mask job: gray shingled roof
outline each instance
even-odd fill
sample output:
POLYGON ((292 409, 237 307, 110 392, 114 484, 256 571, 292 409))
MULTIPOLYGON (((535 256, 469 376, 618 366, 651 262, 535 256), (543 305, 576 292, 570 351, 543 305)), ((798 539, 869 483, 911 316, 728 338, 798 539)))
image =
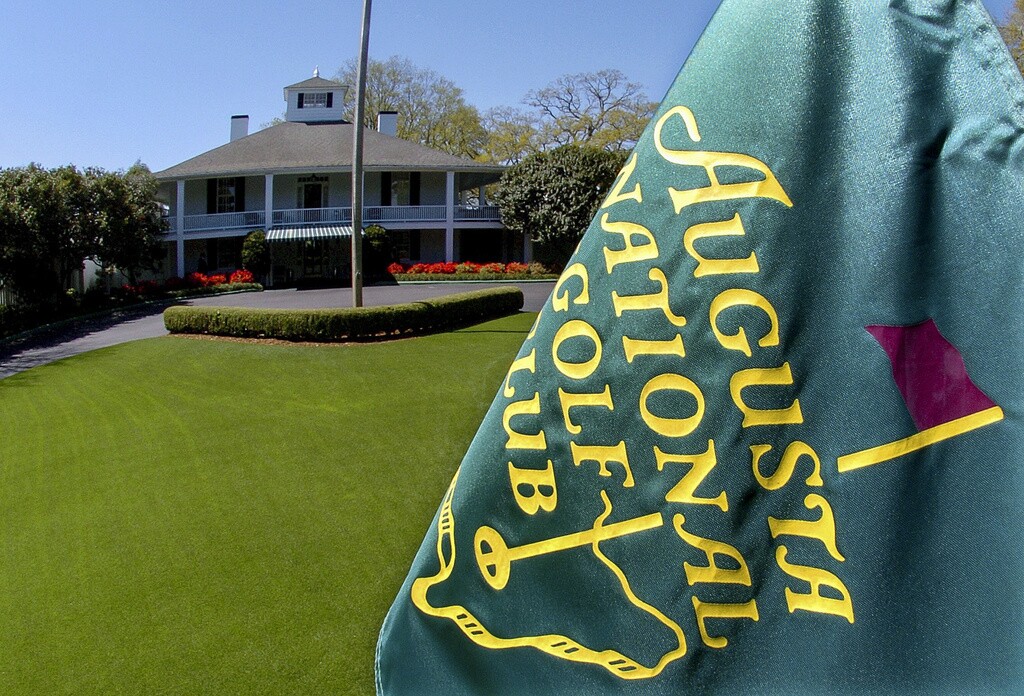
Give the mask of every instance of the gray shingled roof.
MULTIPOLYGON (((249 135, 194 157, 155 174, 157 180, 165 180, 295 172, 310 173, 352 168, 352 123, 316 123, 284 122, 249 135)), ((385 135, 371 129, 364 129, 364 168, 369 171, 453 171, 487 173, 501 173, 503 167, 454 156, 405 140, 385 135)))
POLYGON ((336 89, 346 86, 339 82, 325 79, 318 76, 313 77, 286 87, 284 89, 336 89))

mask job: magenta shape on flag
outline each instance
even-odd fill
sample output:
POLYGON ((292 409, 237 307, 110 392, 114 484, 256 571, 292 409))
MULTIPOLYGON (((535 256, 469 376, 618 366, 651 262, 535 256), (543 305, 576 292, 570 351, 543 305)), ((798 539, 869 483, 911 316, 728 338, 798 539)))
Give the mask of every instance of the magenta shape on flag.
POLYGON ((969 378, 963 358, 957 348, 944 338, 931 318, 918 324, 906 326, 869 325, 865 328, 878 342, 890 358, 893 376, 918 430, 924 430, 996 406, 969 378))

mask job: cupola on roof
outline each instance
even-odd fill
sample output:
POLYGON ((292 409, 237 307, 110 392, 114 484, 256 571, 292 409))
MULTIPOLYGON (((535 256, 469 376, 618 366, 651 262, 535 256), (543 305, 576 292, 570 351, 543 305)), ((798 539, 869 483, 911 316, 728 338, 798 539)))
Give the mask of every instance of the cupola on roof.
POLYGON ((284 98, 287 104, 285 116, 286 121, 307 123, 316 122, 342 122, 348 86, 336 81, 320 78, 318 66, 313 72, 312 78, 284 87, 284 98))

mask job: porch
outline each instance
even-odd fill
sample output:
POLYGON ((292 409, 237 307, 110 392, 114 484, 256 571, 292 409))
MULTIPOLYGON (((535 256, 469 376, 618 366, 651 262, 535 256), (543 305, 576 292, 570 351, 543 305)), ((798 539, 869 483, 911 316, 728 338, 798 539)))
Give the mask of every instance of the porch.
MULTIPOLYGON (((348 282, 352 228, 349 220, 327 222, 321 216, 311 222, 276 225, 265 233, 270 250, 272 271, 265 280, 277 287, 310 283, 335 284, 348 282)), ((399 229, 392 225, 386 225, 396 259, 404 264, 471 261, 479 263, 494 262, 528 262, 532 260, 530 240, 523 235, 500 226, 456 225, 449 231, 442 222, 428 223, 416 227, 399 229)), ((166 236, 168 252, 160 275, 182 277, 193 272, 228 274, 242 266, 242 245, 246 235, 257 227, 244 226, 231 229, 198 230, 185 236, 179 254, 176 234, 166 236)))
MULTIPOLYGON (((448 205, 407 205, 403 206, 367 206, 363 208, 363 220, 365 224, 376 224, 395 229, 420 226, 424 223, 445 223, 448 218, 448 205)), ((181 216, 182 230, 186 238, 193 234, 213 231, 224 232, 269 228, 266 223, 267 215, 264 209, 238 212, 185 215, 181 216)), ((321 208, 298 208, 271 210, 271 228, 296 225, 341 223, 350 224, 352 220, 352 207, 325 207, 321 208)), ((488 223, 497 226, 501 224, 500 212, 496 205, 455 205, 452 211, 453 222, 465 222, 488 223)), ((168 234, 177 234, 178 217, 167 215, 168 234)))
MULTIPOLYGON (((253 174, 230 177, 211 177, 165 180, 161 185, 161 197, 166 205, 168 228, 166 239, 173 247, 177 274, 182 277, 186 271, 186 243, 211 239, 241 237, 253 230, 278 231, 322 225, 352 225, 351 177, 344 171, 253 174)), ((457 232, 464 230, 487 234, 504 231, 498 207, 486 202, 484 187, 496 181, 496 172, 420 171, 367 171, 364 183, 363 225, 381 225, 390 232, 424 233, 427 240, 439 233, 438 245, 425 244, 444 261, 456 260, 457 252, 457 232)))

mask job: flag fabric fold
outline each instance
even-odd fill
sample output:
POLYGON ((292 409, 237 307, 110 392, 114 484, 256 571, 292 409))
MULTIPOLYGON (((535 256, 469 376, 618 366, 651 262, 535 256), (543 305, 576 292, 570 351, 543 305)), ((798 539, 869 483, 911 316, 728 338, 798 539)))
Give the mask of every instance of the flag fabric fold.
POLYGON ((725 0, 684 66, 595 217, 514 361, 438 510, 381 630, 376 665, 379 694, 966 693, 1017 693, 1024 685, 1024 554, 1024 430, 1021 426, 1024 360, 1024 84, 978 0, 725 0))

